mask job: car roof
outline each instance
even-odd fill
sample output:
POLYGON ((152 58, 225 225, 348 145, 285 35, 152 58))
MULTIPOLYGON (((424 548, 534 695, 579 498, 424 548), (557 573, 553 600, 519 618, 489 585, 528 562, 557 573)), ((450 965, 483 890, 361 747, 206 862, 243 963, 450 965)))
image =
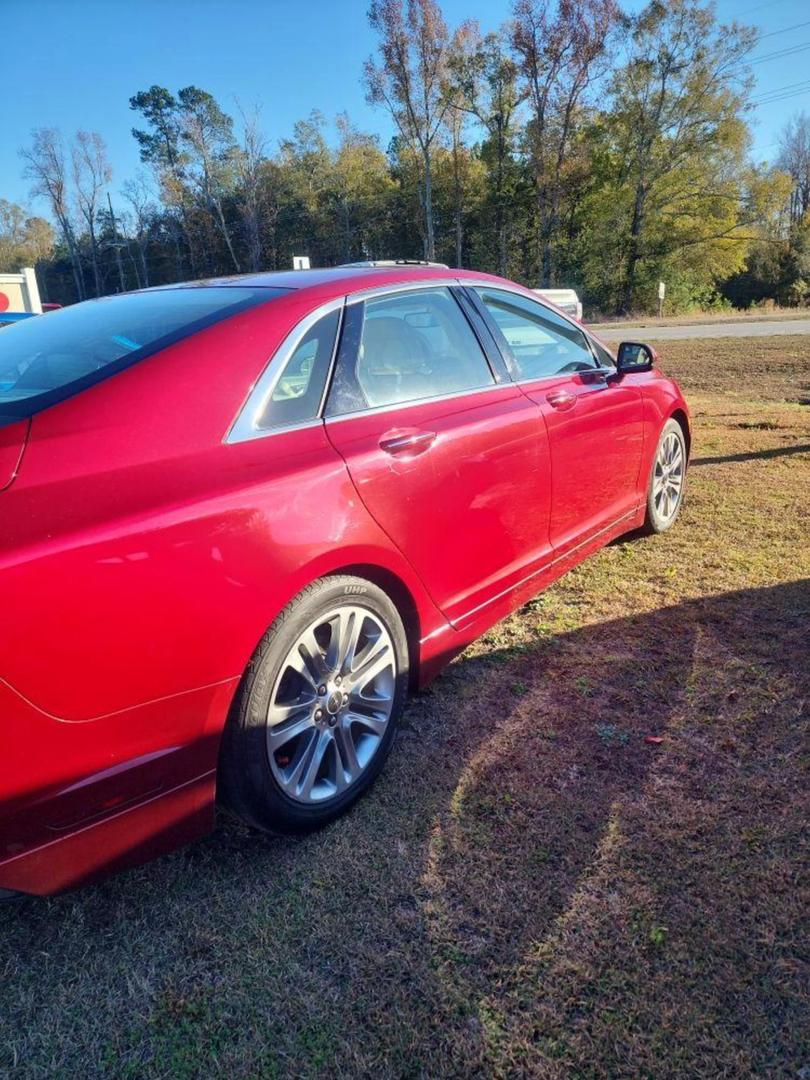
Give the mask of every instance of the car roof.
MULTIPOLYGON (((297 296, 311 301, 313 305, 369 289, 402 283, 434 280, 452 284, 456 282, 501 285, 520 292, 537 302, 539 294, 526 286, 494 274, 472 270, 413 263, 406 265, 380 266, 358 266, 346 265, 319 269, 258 272, 163 285, 156 289, 170 289, 219 286, 275 289, 282 293, 275 298, 282 301, 285 293, 288 299, 297 296)), ((551 298, 541 298, 564 318, 570 318, 551 298)), ((577 321, 576 325, 592 337, 609 352, 609 348, 590 330, 577 321)))
POLYGON ((454 280, 460 277, 469 278, 479 278, 490 281, 502 280, 491 275, 473 271, 422 265, 400 266, 342 266, 318 269, 265 272, 226 276, 195 281, 159 286, 160 289, 222 286, 295 290, 325 296, 336 296, 382 285, 424 280, 454 280))

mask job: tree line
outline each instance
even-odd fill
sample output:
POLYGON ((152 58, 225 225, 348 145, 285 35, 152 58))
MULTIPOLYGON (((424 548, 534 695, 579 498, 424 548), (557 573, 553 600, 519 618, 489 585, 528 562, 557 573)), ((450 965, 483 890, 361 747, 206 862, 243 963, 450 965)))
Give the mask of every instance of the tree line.
POLYGON ((437 0, 373 0, 367 15, 378 45, 361 72, 369 102, 388 115, 396 133, 387 146, 342 114, 330 121, 315 110, 273 147, 264 132, 259 108, 233 116, 205 89, 150 86, 129 98, 142 167, 111 202, 112 172, 102 134, 80 130, 68 141, 55 128, 38 128, 20 152, 33 197, 49 208, 50 223, 0 199, 0 270, 35 262, 47 299, 64 302, 178 280, 291 266, 293 254, 309 255, 313 266, 392 257, 438 260, 457 266, 493 271, 535 286, 575 286, 592 313, 653 309, 659 280, 666 280, 669 310, 773 299, 785 304, 810 301, 810 118, 801 113, 785 127, 775 167, 751 160, 752 75, 748 63, 758 35, 750 26, 718 23, 712 5, 698 0, 654 0, 637 15, 627 15, 614 0, 515 0, 507 24, 487 31, 471 20, 451 28, 437 0))

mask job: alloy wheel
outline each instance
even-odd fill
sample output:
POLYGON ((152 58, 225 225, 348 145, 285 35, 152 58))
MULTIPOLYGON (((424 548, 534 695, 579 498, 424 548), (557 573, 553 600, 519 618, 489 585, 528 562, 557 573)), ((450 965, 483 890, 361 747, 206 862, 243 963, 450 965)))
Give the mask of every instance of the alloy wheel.
POLYGON ((396 655, 390 633, 379 616, 360 606, 341 605, 320 616, 303 631, 287 654, 273 688, 266 732, 268 758, 275 778, 287 796, 304 804, 318 803, 347 791, 366 769, 383 739, 393 709, 397 671, 396 655))
POLYGON ((673 517, 679 505, 684 479, 684 454, 682 442, 674 431, 669 431, 661 442, 656 458, 653 481, 653 497, 657 514, 665 522, 673 517))

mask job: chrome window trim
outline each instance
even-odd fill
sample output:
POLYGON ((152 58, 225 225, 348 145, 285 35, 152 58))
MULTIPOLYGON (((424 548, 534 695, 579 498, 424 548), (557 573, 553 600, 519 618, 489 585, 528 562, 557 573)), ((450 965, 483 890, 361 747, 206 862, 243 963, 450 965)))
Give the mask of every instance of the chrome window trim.
POLYGON ((616 375, 615 368, 595 367, 591 369, 584 369, 580 371, 573 371, 537 376, 533 378, 515 380, 513 385, 521 386, 553 380, 557 380, 569 378, 578 375, 592 376, 591 375, 603 376, 606 380, 609 375, 616 375))
POLYGON ((493 383, 489 385, 455 392, 396 403, 366 408, 323 418, 324 422, 329 424, 371 415, 377 415, 428 404, 433 404, 483 393, 515 388, 516 384, 512 381, 500 383, 493 383))
POLYGON ((225 440, 226 442, 235 444, 248 441, 253 441, 271 436, 279 435, 310 428, 322 427, 324 420, 320 417, 316 417, 311 419, 294 422, 288 424, 266 429, 258 429, 253 435, 238 439, 225 440))
MULTIPOLYGON (((563 318, 583 334, 592 349, 592 335, 582 324, 547 304, 532 292, 510 284, 460 276, 436 278, 393 283, 366 288, 333 299, 317 307, 296 324, 272 356, 249 392, 243 405, 223 441, 227 444, 238 443, 317 426, 327 421, 331 423, 399 410, 517 386, 557 379, 574 373, 544 375, 531 379, 514 379, 481 387, 394 404, 367 408, 331 417, 324 417, 324 410, 335 367, 343 320, 339 325, 334 348, 316 417, 273 428, 256 427, 256 421, 263 413, 287 362, 302 338, 320 318, 335 310, 388 294, 432 288, 487 288, 508 292, 529 300, 563 318)), ((605 368, 600 365, 584 373, 602 375, 615 374, 615 368, 605 368)))
MULTIPOLYGON (((345 296, 340 296, 315 308, 299 321, 268 360, 263 371, 251 388, 243 405, 223 440, 227 444, 243 442, 319 423, 323 407, 325 390, 321 394, 318 411, 315 417, 278 427, 263 428, 258 426, 258 421, 265 411, 273 392, 291 357, 305 335, 320 319, 336 310, 341 310, 345 305, 345 296)), ((326 389, 330 379, 334 362, 335 348, 339 339, 341 326, 339 322, 325 384, 326 389)))
POLYGON ((458 278, 445 277, 403 282, 395 282, 384 285, 369 287, 346 295, 346 302, 347 306, 385 295, 408 291, 423 290, 429 288, 446 288, 457 287, 460 283, 458 278))

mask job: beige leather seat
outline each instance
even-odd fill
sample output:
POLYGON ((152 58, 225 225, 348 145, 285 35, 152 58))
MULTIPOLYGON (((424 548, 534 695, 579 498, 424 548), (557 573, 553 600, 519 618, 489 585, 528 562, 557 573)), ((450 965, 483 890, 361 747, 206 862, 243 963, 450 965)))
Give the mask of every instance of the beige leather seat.
POLYGON ((430 372, 427 367, 429 352, 427 344, 421 335, 404 320, 387 315, 366 320, 357 367, 358 379, 370 405, 382 405, 429 396, 435 392, 430 372))

